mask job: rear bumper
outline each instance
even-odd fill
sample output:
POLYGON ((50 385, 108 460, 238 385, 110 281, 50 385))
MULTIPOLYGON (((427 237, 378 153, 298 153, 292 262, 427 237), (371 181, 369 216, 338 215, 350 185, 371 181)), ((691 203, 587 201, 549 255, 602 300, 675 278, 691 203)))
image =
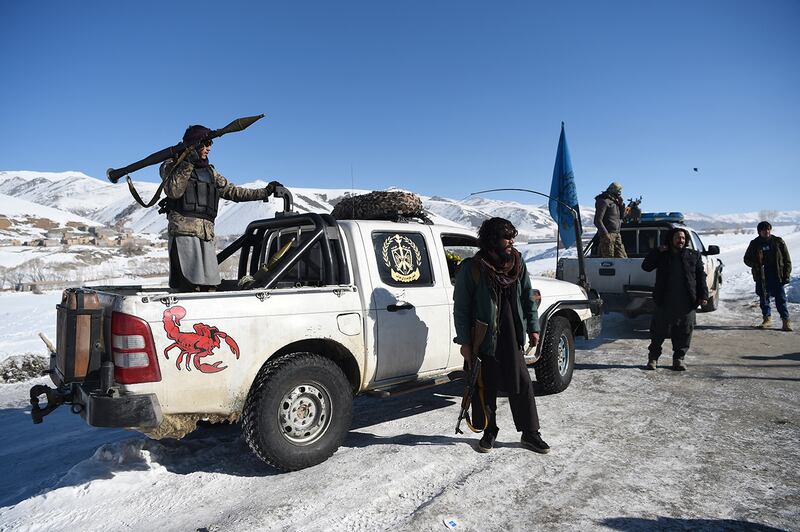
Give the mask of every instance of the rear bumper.
POLYGON ((73 411, 78 411, 83 419, 90 425, 95 427, 118 428, 149 428, 158 426, 164 418, 157 397, 153 394, 127 395, 102 395, 86 391, 82 386, 76 386, 73 396, 73 411))
POLYGON ((653 313, 655 308, 651 292, 637 291, 629 291, 624 294, 603 294, 604 308, 604 312, 621 312, 629 316, 634 316, 642 314, 649 314, 653 313))

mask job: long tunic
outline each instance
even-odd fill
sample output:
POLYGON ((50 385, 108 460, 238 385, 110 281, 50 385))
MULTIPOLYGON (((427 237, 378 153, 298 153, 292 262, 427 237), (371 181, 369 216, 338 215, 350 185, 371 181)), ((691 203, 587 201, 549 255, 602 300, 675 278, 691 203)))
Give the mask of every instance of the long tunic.
POLYGON ((503 391, 509 394, 518 394, 525 387, 529 386, 531 381, 521 348, 518 344, 514 318, 510 300, 512 292, 509 288, 500 292, 498 304, 498 314, 499 327, 497 337, 497 345, 494 358, 488 357, 482 357, 482 367, 484 383, 487 387, 503 391))

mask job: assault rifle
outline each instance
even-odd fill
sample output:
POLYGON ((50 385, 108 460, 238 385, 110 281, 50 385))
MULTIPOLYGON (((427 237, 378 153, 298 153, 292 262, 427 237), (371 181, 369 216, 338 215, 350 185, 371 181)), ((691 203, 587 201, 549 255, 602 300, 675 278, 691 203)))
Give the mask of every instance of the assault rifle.
MULTIPOLYGON (((455 430, 457 434, 463 434, 460 428, 461 423, 465 418, 469 428, 474 432, 481 432, 482 429, 475 429, 470 418, 469 413, 472 397, 475 392, 481 367, 481 360, 477 357, 478 349, 485 337, 489 325, 476 319, 472 331, 471 345, 472 353, 468 366, 469 372, 464 393, 462 398, 460 411, 455 430)), ((488 425, 488 417, 485 421, 488 425)))

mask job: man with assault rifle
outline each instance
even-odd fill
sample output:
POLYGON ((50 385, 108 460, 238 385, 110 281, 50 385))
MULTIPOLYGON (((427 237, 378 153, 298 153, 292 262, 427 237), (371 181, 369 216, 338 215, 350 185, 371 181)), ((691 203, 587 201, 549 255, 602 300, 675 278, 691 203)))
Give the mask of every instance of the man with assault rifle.
POLYGON ((476 369, 475 391, 472 395, 472 420, 467 421, 473 431, 484 433, 478 444, 478 451, 486 453, 493 449, 499 430, 496 420, 498 390, 507 393, 516 430, 521 433, 522 447, 544 454, 551 448, 541 439, 539 422, 532 382, 524 359, 523 348, 527 339, 533 347, 539 342, 539 325, 537 308, 532 298, 532 288, 525 263, 520 254, 513 246, 517 231, 510 221, 500 218, 490 218, 482 224, 478 232, 480 250, 474 257, 463 261, 457 274, 454 295, 454 318, 457 337, 453 340, 460 345, 467 370, 476 369))

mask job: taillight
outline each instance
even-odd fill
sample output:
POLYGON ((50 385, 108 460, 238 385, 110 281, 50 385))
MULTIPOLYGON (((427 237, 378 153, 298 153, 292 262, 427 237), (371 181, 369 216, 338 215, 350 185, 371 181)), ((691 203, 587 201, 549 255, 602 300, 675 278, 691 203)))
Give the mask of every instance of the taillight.
POLYGON ((114 372, 115 382, 122 384, 131 384, 149 382, 157 382, 161 380, 161 376, 156 354, 154 342, 150 326, 143 320, 137 317, 113 311, 111 329, 111 349, 115 368, 114 372))
POLYGON ((533 289, 532 292, 532 298, 538 308, 541 302, 541 294, 539 290, 537 289, 533 289))

